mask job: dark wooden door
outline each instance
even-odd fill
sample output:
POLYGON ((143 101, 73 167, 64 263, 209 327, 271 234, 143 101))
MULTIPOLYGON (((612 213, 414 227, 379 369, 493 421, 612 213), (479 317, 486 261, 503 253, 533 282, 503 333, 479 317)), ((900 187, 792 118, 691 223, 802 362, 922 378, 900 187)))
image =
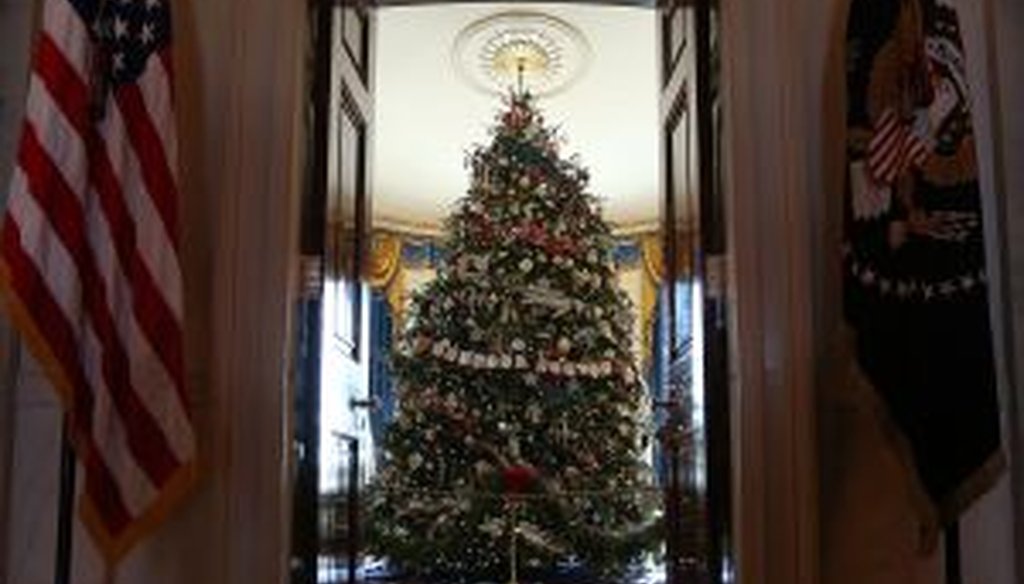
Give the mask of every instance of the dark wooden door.
POLYGON ((361 544, 358 508, 360 487, 367 480, 363 468, 370 430, 366 410, 369 401, 368 293, 364 276, 369 246, 370 191, 369 144, 372 134, 372 55, 375 13, 369 0, 310 0, 309 93, 306 115, 306 173, 300 233, 302 292, 297 308, 293 450, 294 473, 291 580, 295 584, 313 584, 317 582, 353 582, 361 544))
POLYGON ((725 271, 726 245, 720 157, 720 120, 717 0, 666 0, 658 3, 659 35, 658 45, 662 76, 660 104, 663 167, 662 196, 666 262, 664 294, 668 332, 669 356, 664 396, 676 411, 675 424, 666 435, 676 437, 675 447, 664 450, 671 459, 667 468, 677 467, 675 482, 669 482, 666 500, 669 583, 722 582, 731 569, 730 548, 729 376, 725 271))

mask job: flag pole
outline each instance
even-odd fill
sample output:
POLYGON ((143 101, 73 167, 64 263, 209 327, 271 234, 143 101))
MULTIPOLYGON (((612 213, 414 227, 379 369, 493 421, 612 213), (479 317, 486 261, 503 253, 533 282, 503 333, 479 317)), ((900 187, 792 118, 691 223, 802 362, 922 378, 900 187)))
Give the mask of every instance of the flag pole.
POLYGON ((76 484, 76 464, 75 455, 70 443, 69 431, 70 417, 65 413, 62 425, 58 501, 57 534, 54 574, 54 584, 69 584, 73 539, 72 535, 75 488, 76 484))
POLYGON ((959 526, 957 521, 954 521, 944 529, 945 580, 945 584, 962 584, 961 553, 959 538, 959 526))

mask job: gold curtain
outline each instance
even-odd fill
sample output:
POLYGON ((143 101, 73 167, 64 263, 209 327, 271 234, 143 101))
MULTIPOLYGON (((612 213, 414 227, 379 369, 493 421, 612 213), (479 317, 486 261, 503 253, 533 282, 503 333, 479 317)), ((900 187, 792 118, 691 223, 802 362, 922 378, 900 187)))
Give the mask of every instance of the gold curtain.
POLYGON ((662 237, 660 232, 651 232, 641 236, 639 241, 643 271, 640 312, 639 316, 643 325, 641 342, 644 352, 645 359, 649 365, 654 356, 652 329, 653 322, 657 305, 659 291, 664 272, 664 258, 662 244, 662 237))
POLYGON ((400 319, 402 312, 402 303, 404 282, 402 266, 402 238, 398 235, 386 232, 376 232, 373 236, 372 250, 369 269, 369 283, 372 288, 384 292, 396 321, 400 319))

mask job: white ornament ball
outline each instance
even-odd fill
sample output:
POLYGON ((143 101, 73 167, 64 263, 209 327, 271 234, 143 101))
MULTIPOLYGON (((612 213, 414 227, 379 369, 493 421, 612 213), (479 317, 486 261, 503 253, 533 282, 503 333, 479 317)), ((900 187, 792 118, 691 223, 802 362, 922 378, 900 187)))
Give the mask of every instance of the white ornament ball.
POLYGON ((422 464, 423 460, 422 456, 418 453, 414 453, 408 457, 408 461, 410 468, 413 470, 417 469, 422 464))
POLYGON ((571 349, 572 345, 570 339, 564 336, 558 339, 556 344, 556 348, 559 353, 560 354, 564 355, 569 353, 571 349))

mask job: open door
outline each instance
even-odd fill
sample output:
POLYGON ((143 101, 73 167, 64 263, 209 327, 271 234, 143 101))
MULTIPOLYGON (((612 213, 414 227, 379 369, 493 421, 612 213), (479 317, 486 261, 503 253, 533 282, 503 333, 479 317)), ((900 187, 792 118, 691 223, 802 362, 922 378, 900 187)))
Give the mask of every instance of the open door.
POLYGON ((670 584, 696 582, 722 583, 730 579, 730 498, 728 350, 725 273, 726 244, 720 162, 720 113, 718 83, 718 0, 665 0, 657 5, 662 84, 660 103, 663 167, 662 194, 666 263, 664 297, 669 355, 663 398, 670 415, 662 433, 669 472, 666 482, 667 580, 670 584))
POLYGON ((373 403, 369 395, 368 294, 364 276, 369 244, 370 183, 369 160, 372 113, 372 58, 374 15, 372 4, 363 0, 310 0, 309 97, 307 104, 307 165, 300 234, 302 293, 297 308, 293 450, 294 472, 291 578, 293 584, 354 582, 361 544, 358 508, 360 489, 368 474, 366 464, 372 460, 367 408, 373 403))

